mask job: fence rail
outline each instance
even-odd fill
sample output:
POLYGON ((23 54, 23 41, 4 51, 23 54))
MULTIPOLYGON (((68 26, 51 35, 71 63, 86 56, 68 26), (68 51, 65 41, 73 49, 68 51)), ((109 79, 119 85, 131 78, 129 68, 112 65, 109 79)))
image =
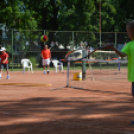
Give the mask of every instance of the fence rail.
POLYGON ((41 60, 40 53, 44 46, 44 43, 41 42, 40 38, 43 34, 47 35, 49 39, 46 43, 51 49, 52 54, 52 58, 64 58, 65 54, 69 51, 73 49, 75 49, 79 47, 97 47, 106 43, 112 43, 119 49, 120 49, 129 41, 130 41, 128 37, 126 32, 104 32, 100 33, 98 32, 78 31, 57 31, 37 30, 39 31, 33 30, 21 30, 21 31, 14 29, 1 29, 2 31, 2 35, 0 39, 1 41, 1 46, 4 46, 9 54, 9 60, 11 67, 12 65, 12 71, 15 67, 15 64, 20 64, 21 59, 24 58, 28 58, 33 60, 34 64, 38 65, 40 68, 41 64, 41 60))

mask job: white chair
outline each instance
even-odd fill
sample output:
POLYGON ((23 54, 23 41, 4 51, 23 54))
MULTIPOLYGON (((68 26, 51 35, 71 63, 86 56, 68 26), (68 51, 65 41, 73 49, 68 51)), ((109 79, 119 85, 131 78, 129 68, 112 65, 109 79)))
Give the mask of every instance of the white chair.
POLYGON ((60 71, 59 67, 60 68, 61 66, 61 70, 63 73, 63 63, 60 64, 62 65, 58 65, 59 61, 57 60, 52 60, 53 65, 56 71, 57 74, 57 70, 60 71))
POLYGON ((22 59, 21 62, 22 66, 23 64, 23 73, 25 73, 25 68, 28 68, 29 73, 31 68, 31 72, 33 73, 32 64, 30 60, 25 58, 26 59, 22 59))

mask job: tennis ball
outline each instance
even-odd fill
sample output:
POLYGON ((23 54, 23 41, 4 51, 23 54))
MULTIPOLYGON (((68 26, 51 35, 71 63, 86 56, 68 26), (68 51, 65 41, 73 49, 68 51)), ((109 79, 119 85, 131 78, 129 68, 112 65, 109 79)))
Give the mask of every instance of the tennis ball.
POLYGON ((48 37, 45 35, 44 34, 43 40, 46 41, 48 40, 48 37))
POLYGON ((48 38, 46 35, 42 35, 40 38, 40 39, 43 43, 46 42, 47 42, 48 38))

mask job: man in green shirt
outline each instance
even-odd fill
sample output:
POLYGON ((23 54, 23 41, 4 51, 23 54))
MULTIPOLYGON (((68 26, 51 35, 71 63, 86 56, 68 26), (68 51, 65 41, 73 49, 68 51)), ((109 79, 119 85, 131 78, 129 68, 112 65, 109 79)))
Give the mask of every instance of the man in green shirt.
POLYGON ((132 95, 134 99, 134 20, 130 21, 128 24, 127 22, 126 28, 128 36, 132 41, 128 42, 126 45, 126 47, 125 45, 121 51, 120 51, 113 46, 110 46, 110 48, 114 50, 120 57, 124 57, 127 56, 128 58, 128 79, 131 83, 132 81, 132 95))
MULTIPOLYGON (((131 83, 132 81, 132 85, 134 81, 134 40, 132 41, 131 41, 128 43, 127 44, 121 51, 125 53, 128 57, 128 79, 131 83)), ((133 92, 134 89, 132 89, 132 94, 134 98, 134 90, 133 92)))
MULTIPOLYGON (((126 47, 125 45, 121 51, 120 51, 113 46, 109 46, 121 57, 123 57, 127 56, 128 58, 128 81, 132 82, 132 95, 134 99, 134 20, 133 20, 129 22, 128 22, 126 26, 126 28, 128 36, 131 40, 131 41, 126 44, 126 47)), ((134 124, 134 121, 132 121, 131 124, 134 124)))

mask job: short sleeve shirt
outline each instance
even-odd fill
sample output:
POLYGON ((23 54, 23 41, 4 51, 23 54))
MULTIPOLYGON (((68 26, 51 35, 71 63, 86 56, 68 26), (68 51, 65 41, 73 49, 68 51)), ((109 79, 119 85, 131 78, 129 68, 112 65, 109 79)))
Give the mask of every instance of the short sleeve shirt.
POLYGON ((49 49, 43 49, 41 53, 43 55, 43 59, 47 59, 50 58, 50 53, 51 53, 49 49))
POLYGON ((134 40, 129 42, 126 44, 126 47, 125 45, 121 51, 125 53, 128 57, 128 79, 130 82, 134 82, 134 40))
POLYGON ((8 60, 7 59, 5 63, 2 62, 7 58, 5 57, 9 57, 10 56, 6 53, 1 53, 0 56, 1 60, 1 64, 8 64, 8 60))

